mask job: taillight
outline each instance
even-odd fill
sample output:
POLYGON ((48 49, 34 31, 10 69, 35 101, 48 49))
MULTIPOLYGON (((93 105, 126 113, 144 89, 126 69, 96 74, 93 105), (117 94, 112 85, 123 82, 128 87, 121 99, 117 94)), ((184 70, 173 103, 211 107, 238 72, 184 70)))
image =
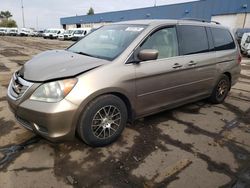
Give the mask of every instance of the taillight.
POLYGON ((240 64, 242 59, 242 57, 240 53, 239 53, 238 57, 237 61, 238 59, 238 64, 240 64))

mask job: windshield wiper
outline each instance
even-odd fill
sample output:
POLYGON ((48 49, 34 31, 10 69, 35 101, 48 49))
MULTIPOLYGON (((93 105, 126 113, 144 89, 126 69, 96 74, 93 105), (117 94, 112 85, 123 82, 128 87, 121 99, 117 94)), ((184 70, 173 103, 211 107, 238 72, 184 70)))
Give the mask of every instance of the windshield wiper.
POLYGON ((95 57, 97 56, 93 56, 93 55, 82 52, 73 52, 81 55, 83 55, 91 57, 95 57))
POLYGON ((93 55, 83 52, 73 52, 81 55, 83 55, 96 58, 103 59, 107 59, 107 60, 109 59, 101 56, 93 55))
POLYGON ((71 51, 67 49, 68 51, 82 55, 83 55, 96 58, 108 60, 110 61, 111 59, 107 57, 94 55, 89 54, 84 52, 72 51, 71 51))

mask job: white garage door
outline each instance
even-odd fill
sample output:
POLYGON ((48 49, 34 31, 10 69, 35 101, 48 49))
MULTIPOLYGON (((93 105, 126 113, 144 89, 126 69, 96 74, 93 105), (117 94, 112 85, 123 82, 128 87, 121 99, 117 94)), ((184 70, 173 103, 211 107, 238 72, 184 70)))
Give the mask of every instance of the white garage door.
POLYGON ((236 27, 237 15, 235 14, 230 14, 228 15, 222 15, 212 16, 211 20, 214 21, 216 21, 227 27, 231 28, 229 29, 234 29, 236 27))

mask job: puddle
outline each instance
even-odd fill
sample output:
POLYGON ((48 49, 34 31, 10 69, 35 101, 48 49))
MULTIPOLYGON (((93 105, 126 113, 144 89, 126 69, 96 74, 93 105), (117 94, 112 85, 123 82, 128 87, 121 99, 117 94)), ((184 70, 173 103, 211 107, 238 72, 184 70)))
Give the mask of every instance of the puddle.
POLYGON ((0 131, 1 129, 0 133, 0 137, 4 135, 6 135, 10 133, 14 128, 15 124, 15 122, 11 120, 5 120, 2 116, 0 119, 0 131))
POLYGON ((248 187, 247 183, 239 180, 231 187, 234 188, 247 188, 248 187))
POLYGON ((34 144, 40 141, 41 139, 41 137, 37 136, 35 136, 25 141, 20 144, 16 144, 10 145, 6 147, 2 148, 0 148, 0 169, 4 168, 4 167, 16 158, 18 154, 29 146, 34 144))

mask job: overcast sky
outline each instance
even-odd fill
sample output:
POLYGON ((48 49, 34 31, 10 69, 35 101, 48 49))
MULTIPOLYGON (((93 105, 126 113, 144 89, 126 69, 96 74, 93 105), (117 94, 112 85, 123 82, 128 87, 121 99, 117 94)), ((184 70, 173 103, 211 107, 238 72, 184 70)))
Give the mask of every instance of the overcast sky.
MULTIPOLYGON (((82 15, 86 14, 89 8, 93 6, 95 13, 132 9, 136 8, 149 7, 154 5, 155 0, 23 0, 24 7, 25 21, 25 26, 28 27, 37 28, 42 29, 52 27, 60 27, 60 18, 63 17, 78 15, 82 15)), ((0 10, 9 10, 13 15, 13 19, 16 20, 19 27, 22 27, 22 19, 21 4, 21 0, 0 0, 0 10)), ((186 2, 194 0, 156 0, 156 5, 162 5, 179 3, 186 2)))

